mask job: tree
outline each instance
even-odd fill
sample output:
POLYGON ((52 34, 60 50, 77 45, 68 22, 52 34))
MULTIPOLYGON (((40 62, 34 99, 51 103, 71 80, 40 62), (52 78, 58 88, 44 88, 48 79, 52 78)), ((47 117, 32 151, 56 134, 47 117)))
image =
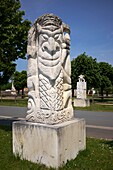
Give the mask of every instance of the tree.
POLYGON ((5 91, 3 90, 11 89, 12 84, 13 83, 9 82, 8 83, 3 85, 1 89, 1 90, 5 91))
POLYGON ((27 42, 27 37, 28 31, 30 27, 30 21, 26 20, 23 20, 23 15, 25 15, 24 11, 20 11, 19 8, 21 7, 20 2, 20 0, 0 0, 0 79, 1 85, 6 84, 10 77, 11 77, 15 70, 15 66, 14 61, 19 58, 25 59, 26 50, 27 42))
POLYGON ((72 77, 71 75, 72 79, 72 88, 73 90, 76 89, 77 82, 78 80, 78 76, 82 74, 83 75, 85 76, 85 80, 87 81, 87 88, 90 89, 93 87, 95 88, 99 87, 100 82, 100 78, 99 67, 97 62, 95 58, 94 59, 90 56, 86 55, 86 53, 84 53, 80 55, 76 58, 71 61, 71 65, 72 75, 71 73, 72 77))
POLYGON ((20 72, 16 71, 13 78, 14 82, 14 87, 15 85, 16 90, 18 90, 18 94, 21 89, 22 91, 22 98, 24 95, 24 88, 27 87, 27 72, 23 70, 24 71, 20 72))
POLYGON ((3 85, 7 84, 9 79, 10 79, 12 74, 14 73, 16 64, 11 62, 7 63, 8 62, 5 63, 4 61, 0 61, 0 87, 2 88, 3 85))
POLYGON ((103 96, 103 95, 104 89, 108 95, 108 90, 111 89, 112 89, 113 83, 113 69, 112 65, 108 64, 110 63, 103 62, 99 62, 98 64, 99 66, 101 79, 100 77, 100 88, 101 96, 103 96))

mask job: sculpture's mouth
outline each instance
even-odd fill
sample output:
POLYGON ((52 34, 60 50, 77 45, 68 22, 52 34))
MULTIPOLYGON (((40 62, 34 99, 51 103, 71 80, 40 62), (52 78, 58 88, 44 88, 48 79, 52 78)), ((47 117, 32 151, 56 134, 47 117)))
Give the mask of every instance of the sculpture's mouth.
POLYGON ((52 66, 52 67, 57 65, 60 61, 61 55, 61 51, 58 51, 54 53, 56 54, 52 55, 46 51, 42 52, 42 51, 43 50, 39 51, 39 62, 41 63, 45 66, 52 66))
POLYGON ((39 56, 39 63, 41 63, 45 66, 51 66, 51 67, 55 66, 60 62, 59 55, 57 56, 59 57, 55 57, 51 56, 50 58, 46 58, 41 56, 40 58, 39 56))

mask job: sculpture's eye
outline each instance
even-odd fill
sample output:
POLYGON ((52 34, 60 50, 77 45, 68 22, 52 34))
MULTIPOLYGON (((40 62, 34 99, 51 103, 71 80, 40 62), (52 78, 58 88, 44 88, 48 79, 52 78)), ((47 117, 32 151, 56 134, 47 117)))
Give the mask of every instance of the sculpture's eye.
POLYGON ((60 35, 58 34, 57 34, 53 37, 57 40, 58 40, 60 35))
POLYGON ((43 34, 42 36, 44 40, 47 40, 48 39, 48 35, 47 34, 43 34))

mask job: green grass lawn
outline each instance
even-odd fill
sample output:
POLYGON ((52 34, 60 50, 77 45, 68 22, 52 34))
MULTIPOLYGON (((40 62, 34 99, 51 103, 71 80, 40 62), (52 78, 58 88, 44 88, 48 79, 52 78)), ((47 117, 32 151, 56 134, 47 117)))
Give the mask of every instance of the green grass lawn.
POLYGON ((27 99, 16 99, 16 101, 13 99, 2 99, 0 102, 0 106, 12 106, 25 107, 27 106, 27 99))
MULTIPOLYGON (((96 111, 104 111, 113 112, 113 98, 102 98, 104 99, 98 98, 89 98, 90 100, 90 106, 88 107, 74 107, 75 110, 81 110, 96 111)), ((74 98, 73 99, 74 101, 74 98)))
MULTIPOLYGON (((97 111, 108 111, 113 112, 113 105, 106 105, 105 102, 103 103, 102 104, 100 99, 100 105, 98 101, 98 104, 94 102, 93 104, 92 102, 90 107, 74 107, 75 110, 82 110, 97 111)), ((3 99, 0 101, 0 105, 3 106, 15 106, 26 107, 27 105, 27 99, 16 99, 16 102, 15 100, 7 99, 3 99)), ((109 103, 109 100, 108 101, 109 103)))
MULTIPOLYGON (((76 159, 69 161, 68 161, 66 165, 58 169, 61 170, 113 170, 113 141, 102 140, 91 138, 87 138, 87 149, 79 153, 79 154, 76 159)), ((12 136, 11 127, 7 126, 0 126, 0 170, 55 170, 52 168, 48 168, 43 165, 37 164, 32 163, 28 161, 23 161, 18 158, 15 157, 12 152, 12 136)))
POLYGON ((108 105, 102 104, 90 103, 92 104, 88 107, 74 107, 75 110, 82 110, 95 111, 104 111, 113 112, 113 105, 108 105))

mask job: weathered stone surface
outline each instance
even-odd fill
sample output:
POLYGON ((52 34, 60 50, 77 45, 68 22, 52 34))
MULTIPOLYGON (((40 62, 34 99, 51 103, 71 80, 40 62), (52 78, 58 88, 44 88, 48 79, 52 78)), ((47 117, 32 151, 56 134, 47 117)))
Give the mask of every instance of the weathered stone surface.
POLYGON ((73 120, 65 122, 56 125, 49 125, 37 123, 27 122, 22 121, 20 122, 14 122, 13 125, 13 152, 15 155, 19 155, 21 159, 26 159, 36 163, 39 163, 44 164, 49 167, 49 166, 57 168, 61 166, 67 162, 67 160, 70 160, 75 158, 80 150, 84 150, 86 147, 86 138, 85 125, 85 121, 82 119, 73 119, 73 120))
POLYGON ((83 75, 80 75, 79 78, 79 82, 77 82, 77 99, 86 99, 86 83, 83 75))
POLYGON ((70 77, 71 73, 70 58, 70 31, 69 26, 63 23, 61 19, 56 16, 52 14, 47 14, 38 18, 33 25, 29 31, 27 52, 28 54, 28 69, 27 73, 28 77, 27 81, 29 93, 28 94, 28 114, 26 118, 28 121, 44 123, 51 124, 55 124, 70 120, 73 118, 73 112, 71 96, 72 96, 71 91, 71 81, 70 77))
POLYGON ((75 98, 73 102, 73 105, 76 107, 86 107, 90 106, 90 100, 88 99, 79 99, 75 98))

